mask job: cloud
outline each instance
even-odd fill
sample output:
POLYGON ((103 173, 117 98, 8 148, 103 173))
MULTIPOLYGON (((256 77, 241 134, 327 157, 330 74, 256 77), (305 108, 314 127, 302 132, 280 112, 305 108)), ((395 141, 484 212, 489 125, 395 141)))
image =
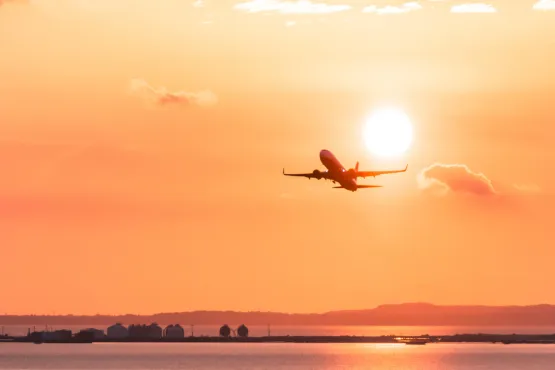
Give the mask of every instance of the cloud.
POLYGON ((286 14, 327 14, 349 10, 353 7, 349 5, 339 4, 315 3, 309 0, 286 1, 276 0, 251 0, 234 5, 235 10, 245 11, 250 13, 267 12, 276 12, 286 14))
POLYGON ((491 180, 487 178, 484 174, 474 172, 465 165, 459 164, 442 164, 436 163, 424 169, 419 173, 418 178, 419 184, 422 189, 443 194, 448 192, 463 193, 467 193, 484 196, 489 196, 497 194, 492 184, 491 180))
POLYGON ((197 92, 188 92, 184 91, 172 92, 167 91, 167 89, 163 87, 157 89, 148 84, 147 82, 142 79, 133 79, 131 82, 131 92, 143 94, 147 98, 152 100, 159 105, 166 105, 170 104, 187 106, 191 105, 195 105, 204 107, 216 104, 218 100, 217 96, 212 92, 208 90, 197 92))
POLYGON ((368 6, 363 9, 363 13, 375 13, 380 15, 391 14, 402 14, 422 9, 424 7, 417 2, 408 2, 398 6, 388 5, 380 7, 373 5, 368 6))
POLYGON ((451 9, 451 13, 496 13, 497 9, 493 6, 489 4, 481 3, 469 3, 467 4, 454 5, 451 9))
POLYGON ((533 5, 533 9, 536 10, 544 11, 548 11, 550 10, 555 11, 555 0, 539 0, 538 2, 533 5))

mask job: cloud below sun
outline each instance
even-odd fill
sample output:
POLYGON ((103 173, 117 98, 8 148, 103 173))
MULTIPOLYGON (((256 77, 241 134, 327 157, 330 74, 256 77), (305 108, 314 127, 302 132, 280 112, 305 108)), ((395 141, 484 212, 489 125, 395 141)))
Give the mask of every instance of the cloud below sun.
POLYGON ((461 164, 451 164, 435 163, 421 170, 417 176, 417 180, 419 188, 427 193, 440 196, 455 193, 489 197, 516 194, 536 194, 541 192, 540 186, 532 183, 505 185, 493 181, 484 174, 473 171, 467 165, 461 164))
POLYGON ((467 166, 462 164, 446 164, 436 163, 422 170, 418 176, 418 181, 420 188, 437 194, 444 194, 450 191, 457 193, 466 193, 484 196, 489 196, 497 194, 490 179, 483 174, 474 172, 467 166))

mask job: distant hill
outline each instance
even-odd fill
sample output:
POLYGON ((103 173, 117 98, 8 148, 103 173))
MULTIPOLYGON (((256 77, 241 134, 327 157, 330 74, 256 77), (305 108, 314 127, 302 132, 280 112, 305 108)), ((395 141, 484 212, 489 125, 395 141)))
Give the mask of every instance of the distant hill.
POLYGON ((445 325, 469 326, 508 325, 514 326, 531 325, 555 325, 555 305, 515 306, 442 306, 424 303, 397 304, 382 305, 372 309, 341 311, 334 311, 316 314, 293 314, 274 312, 201 311, 168 313, 162 313, 151 315, 106 315, 84 316, 66 315, 68 316, 32 315, 18 316, 10 315, 0 316, 0 325, 48 324, 53 325, 107 325, 119 322, 124 324, 156 322, 160 324, 180 323, 184 324, 207 325, 236 324, 243 323, 249 325, 370 325, 396 326, 445 325))

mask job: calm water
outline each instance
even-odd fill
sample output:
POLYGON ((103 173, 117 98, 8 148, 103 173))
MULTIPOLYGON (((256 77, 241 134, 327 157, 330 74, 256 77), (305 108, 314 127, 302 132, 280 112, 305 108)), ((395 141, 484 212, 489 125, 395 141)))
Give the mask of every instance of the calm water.
POLYGON ((226 344, 176 343, 60 344, 28 344, 0 343, 0 369, 110 369, 114 370, 133 369, 266 369, 270 370, 283 369, 303 370, 308 369, 357 369, 390 370, 443 369, 461 370, 465 369, 494 370, 524 369, 528 370, 555 369, 555 345, 449 344, 430 344, 423 346, 347 344, 248 344, 230 343, 226 344))

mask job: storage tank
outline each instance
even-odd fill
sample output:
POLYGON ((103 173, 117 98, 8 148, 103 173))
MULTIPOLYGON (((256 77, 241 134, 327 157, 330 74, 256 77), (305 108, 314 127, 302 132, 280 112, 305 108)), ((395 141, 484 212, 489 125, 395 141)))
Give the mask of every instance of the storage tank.
POLYGON ((170 325, 165 328, 164 333, 164 337, 173 339, 180 338, 184 338, 185 335, 184 330, 179 324, 175 325, 170 325))
POLYGON ((120 339, 127 338, 128 336, 128 329, 125 327, 120 323, 116 323, 116 324, 111 326, 107 328, 107 337, 111 339, 120 339))
POLYGON ((148 338, 157 339, 163 338, 162 337, 163 330, 157 323, 153 323, 149 325, 148 330, 148 338))
POLYGON ((220 336, 225 337, 230 337, 231 333, 231 331, 230 327, 226 324, 221 327, 219 332, 220 336))
POLYGON ((248 337, 248 332, 249 332, 247 327, 243 324, 244 325, 239 326, 237 330, 237 335, 244 338, 248 337))

